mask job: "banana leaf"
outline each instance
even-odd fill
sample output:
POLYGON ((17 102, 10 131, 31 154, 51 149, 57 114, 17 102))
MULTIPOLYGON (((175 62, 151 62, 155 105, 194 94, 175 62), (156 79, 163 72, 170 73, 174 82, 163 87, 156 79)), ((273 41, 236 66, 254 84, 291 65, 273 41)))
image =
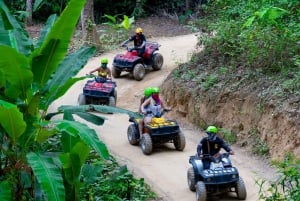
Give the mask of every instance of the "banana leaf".
POLYGON ((43 86, 47 82, 51 76, 56 70, 66 55, 70 41, 81 13, 81 11, 84 6, 86 2, 85 0, 71 0, 60 16, 56 21, 48 34, 40 48, 36 49, 33 53, 30 58, 32 61, 32 70, 34 75, 34 80, 39 86, 43 86))
MULTIPOLYGON (((18 52, 27 56, 31 54, 33 50, 33 44, 31 39, 28 34, 22 27, 18 21, 17 21, 13 15, 11 15, 9 10, 3 1, 4 0, 0 0, 0 14, 1 12, 0 19, 0 44, 7 45, 16 49, 18 52), (13 43, 11 43, 11 39, 13 39, 13 43)), ((3 53, 2 50, 1 53, 3 53)))
POLYGON ((43 155, 36 153, 31 152, 26 155, 28 162, 30 165, 39 183, 42 187, 43 191, 44 191, 48 201, 58 201, 65 200, 65 191, 63 181, 63 179, 61 175, 61 169, 56 166, 53 160, 53 156, 49 156, 43 155))
POLYGON ((49 16, 46 22, 44 27, 42 29, 38 40, 36 46, 35 44, 35 48, 39 48, 43 43, 48 34, 55 23, 58 17, 56 14, 52 14, 54 15, 49 16))
POLYGON ((65 132, 72 136, 79 136, 85 144, 94 149, 102 158, 107 159, 109 158, 109 154, 106 145, 101 141, 99 139, 95 131, 86 125, 82 123, 73 121, 61 120, 62 121, 52 122, 56 124, 56 128, 61 132, 65 132))
POLYGON ((81 49, 70 55, 66 57, 63 61, 59 66, 56 71, 52 76, 52 77, 43 88, 41 93, 46 95, 45 96, 45 102, 42 102, 41 107, 43 109, 47 108, 52 102, 60 97, 65 94, 70 87, 76 82, 80 80, 85 79, 85 77, 73 78, 72 77, 76 75, 84 66, 87 62, 90 57, 94 55, 96 48, 94 47, 82 47, 81 49))
POLYGON ((30 69, 30 67, 27 58, 23 55, 19 53, 14 49, 8 46, 0 45, 0 50, 1 54, 0 61, 0 72, 2 72, 3 79, 6 81, 2 83, 0 83, 1 84, 0 88, 4 87, 4 93, 7 97, 15 99, 21 95, 22 98, 26 97, 26 93, 28 89, 32 85, 30 85, 33 79, 33 75, 30 69))
POLYGON ((3 201, 11 201, 12 199, 12 187, 8 181, 2 181, 4 182, 0 182, 0 200, 3 201))
POLYGON ((0 122, 1 126, 5 129, 5 131, 13 142, 15 144, 17 140, 24 132, 26 128, 26 124, 24 120, 23 119, 23 115, 19 110, 16 105, 0 100, 0 122))

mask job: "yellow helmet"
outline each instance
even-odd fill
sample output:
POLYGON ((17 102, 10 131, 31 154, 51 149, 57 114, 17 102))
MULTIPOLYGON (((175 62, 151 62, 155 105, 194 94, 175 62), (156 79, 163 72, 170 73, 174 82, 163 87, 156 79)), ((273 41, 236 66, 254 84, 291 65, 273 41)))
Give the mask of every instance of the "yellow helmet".
POLYGON ((140 27, 136 29, 135 32, 137 34, 141 34, 143 32, 142 27, 141 29, 140 27))

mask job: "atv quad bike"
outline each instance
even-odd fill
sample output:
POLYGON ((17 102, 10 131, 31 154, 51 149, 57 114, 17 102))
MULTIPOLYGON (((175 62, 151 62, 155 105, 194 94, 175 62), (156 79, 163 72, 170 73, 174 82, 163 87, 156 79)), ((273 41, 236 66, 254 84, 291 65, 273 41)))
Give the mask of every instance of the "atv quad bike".
POLYGON ((91 104, 102 105, 106 105, 114 107, 116 106, 117 94, 116 85, 117 87, 116 82, 112 81, 112 80, 96 76, 93 80, 88 80, 84 86, 83 91, 84 92, 79 95, 78 100, 79 105, 91 104))
POLYGON ((203 155, 203 159, 198 156, 190 156, 189 163, 193 166, 188 169, 187 176, 188 184, 190 191, 196 191, 196 201, 206 201, 208 196, 214 196, 229 192, 235 192, 238 200, 245 200, 247 196, 245 184, 243 180, 239 175, 237 168, 232 166, 231 161, 229 157, 229 153, 223 153, 218 157, 216 158, 209 155, 203 155), (209 169, 204 169, 202 161, 205 158, 211 160, 210 167, 209 169))
POLYGON ((132 73, 135 80, 139 81, 143 79, 147 70, 159 70, 162 68, 163 64, 163 57, 158 51, 160 46, 158 43, 154 42, 146 42, 146 48, 145 53, 141 56, 143 57, 138 56, 138 53, 136 49, 125 46, 127 48, 127 52, 124 54, 117 54, 114 58, 112 68, 112 76, 115 78, 119 78, 121 74, 123 71, 132 73))
POLYGON ((141 135, 139 132, 139 122, 143 118, 136 118, 132 117, 128 120, 133 123, 128 126, 127 134, 128 140, 131 145, 136 145, 140 144, 142 151, 146 156, 152 153, 155 144, 161 144, 169 142, 174 144, 176 150, 183 151, 185 147, 185 143, 186 143, 184 134, 182 133, 178 124, 175 120, 167 120, 164 118, 162 116, 164 112, 168 112, 165 110, 160 114, 162 115, 152 118, 152 121, 144 125, 143 132, 141 135))

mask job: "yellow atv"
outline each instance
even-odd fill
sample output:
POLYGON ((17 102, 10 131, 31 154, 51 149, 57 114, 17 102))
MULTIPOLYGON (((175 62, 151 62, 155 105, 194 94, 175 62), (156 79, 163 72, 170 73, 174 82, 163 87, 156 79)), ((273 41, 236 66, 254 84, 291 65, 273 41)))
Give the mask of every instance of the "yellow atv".
POLYGON ((162 116, 164 112, 168 112, 170 110, 165 110, 160 114, 162 115, 152 118, 152 121, 144 125, 142 134, 139 133, 138 125, 142 118, 136 118, 132 117, 128 120, 133 123, 128 127, 127 134, 129 143, 133 145, 138 145, 139 143, 144 154, 148 155, 152 153, 154 144, 170 143, 174 143, 175 149, 179 151, 183 151, 185 147, 185 136, 181 131, 179 126, 176 120, 168 120, 163 117, 162 116))

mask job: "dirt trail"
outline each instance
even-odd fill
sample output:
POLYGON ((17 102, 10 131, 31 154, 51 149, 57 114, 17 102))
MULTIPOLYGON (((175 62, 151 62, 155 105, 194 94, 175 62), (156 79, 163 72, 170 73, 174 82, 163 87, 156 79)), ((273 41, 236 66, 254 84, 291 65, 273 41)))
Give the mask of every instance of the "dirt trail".
MULTIPOLYGON (((91 125, 89 126, 95 128, 101 140, 105 142, 111 153, 117 157, 121 163, 127 164, 129 168, 136 176, 145 178, 146 182, 161 196, 162 200, 169 201, 188 201, 195 200, 195 193, 188 189, 186 176, 187 170, 190 166, 188 162, 189 156, 194 155, 198 141, 205 135, 198 130, 184 125, 181 128, 186 137, 186 148, 182 153, 175 150, 172 144, 158 147, 156 147, 151 155, 145 156, 142 152, 139 146, 134 146, 130 145, 127 139, 127 128, 130 123, 127 115, 114 114, 106 116, 108 119, 103 126, 98 127, 91 125)), ((118 87, 118 95, 117 106, 128 110, 137 111, 138 103, 145 87, 152 86, 160 86, 169 73, 176 67, 176 63, 187 61, 195 49, 197 41, 197 37, 195 34, 179 36, 174 37, 153 39, 150 41, 155 41, 161 44, 160 52, 164 57, 164 67, 159 71, 148 73, 142 81, 135 81, 127 74, 116 80, 118 87)), ((274 175, 274 170, 270 168, 266 163, 251 156, 238 147, 232 146, 236 154, 231 157, 234 166, 238 168, 241 176, 245 182, 247 190, 247 200, 252 201, 258 200, 258 187, 255 183, 255 179, 261 177, 271 179, 274 175)), ((77 97, 81 92, 85 81, 81 81, 76 84, 60 99, 53 104, 52 109, 60 105, 73 105, 77 104, 77 97)), ((90 59, 84 70, 83 68, 78 75, 84 75, 99 65, 100 57, 90 59)), ((114 55, 125 50, 117 50, 100 56, 107 57, 111 65, 114 55)), ((218 200, 236 200, 235 197, 224 197, 218 200)))

